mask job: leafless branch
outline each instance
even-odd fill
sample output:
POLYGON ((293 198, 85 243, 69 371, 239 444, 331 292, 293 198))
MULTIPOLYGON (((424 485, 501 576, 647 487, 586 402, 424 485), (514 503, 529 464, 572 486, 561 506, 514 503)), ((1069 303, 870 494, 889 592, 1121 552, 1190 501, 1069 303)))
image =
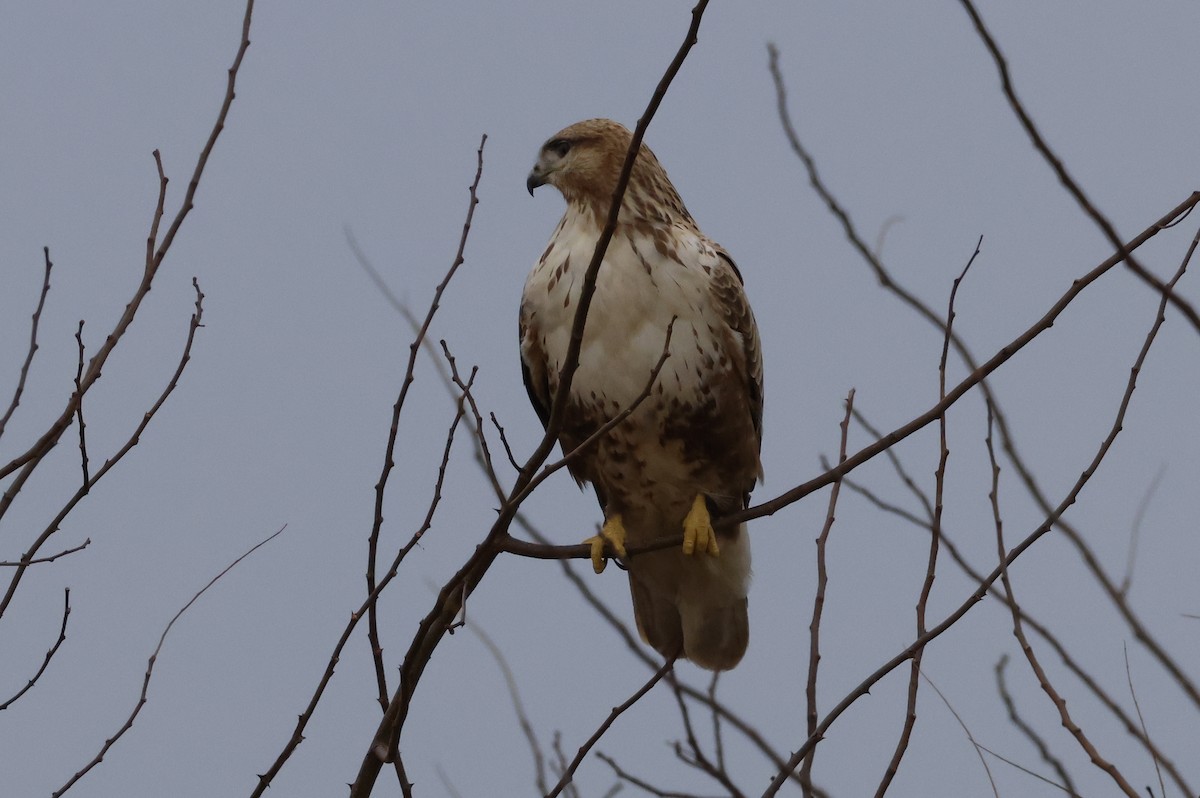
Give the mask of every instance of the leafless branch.
POLYGON ((615 187, 609 214, 582 283, 571 338, 543 439, 528 459, 483 543, 443 588, 430 611, 422 621, 401 666, 401 680, 365 754, 351 789, 351 796, 359 798, 370 794, 382 764, 395 756, 412 696, 429 660, 465 599, 485 575, 498 554, 496 543, 504 537, 525 495, 525 489, 556 443, 578 361, 583 331, 600 264, 615 229, 619 210, 644 133, 693 44, 708 0, 700 0, 692 12, 692 20, 684 41, 655 90, 645 112, 633 132, 622 170, 615 187))
MULTIPOLYGON (((397 553, 388 570, 378 581, 374 590, 351 615, 331 653, 321 677, 306 707, 299 715, 291 736, 269 768, 263 773, 258 775, 258 783, 251 794, 252 798, 260 798, 270 786, 271 782, 304 739, 304 733, 333 676, 343 651, 358 623, 367 613, 369 608, 397 575, 401 564, 411 549, 415 547, 431 524, 437 507, 440 502, 443 483, 457 427, 464 415, 464 397, 460 396, 456 402, 454 417, 450 425, 430 503, 424 521, 405 546, 397 553)), ((398 775, 403 774, 403 766, 397 764, 398 775)), ((402 777, 401 786, 407 784, 407 779, 402 777)))
MULTIPOLYGON (((1126 674, 1131 698, 1133 702, 1143 737, 1149 739, 1144 717, 1134 687, 1128 653, 1128 646, 1123 644, 1123 652, 1126 674)), ((1154 750, 1150 749, 1152 759, 1160 787, 1160 795, 1165 797, 1166 793, 1160 764, 1154 750)))
POLYGON ((619 716, 632 706, 654 687, 674 667, 675 657, 667 659, 648 681, 637 690, 632 696, 619 706, 613 708, 610 713, 593 734, 579 749, 554 788, 546 794, 546 798, 555 798, 562 793, 564 787, 572 781, 575 772, 585 756, 619 716))
POLYGON ((597 752, 596 756, 608 765, 618 778, 658 798, 703 798, 693 793, 684 793, 659 789, 644 780, 634 776, 626 771, 611 757, 601 752, 597 752))
POLYGON ((982 764, 995 797, 1000 798, 999 792, 987 763, 980 751, 982 747, 976 740, 970 729, 948 699, 928 675, 921 671, 920 676, 929 684, 958 723, 974 749, 982 764))
MULTIPOLYGON (((1111 246, 1126 256, 1124 265, 1159 294, 1167 290, 1163 282, 1139 263, 1131 251, 1125 247, 1114 226, 1098 209, 1068 172, 1064 164, 1047 143, 1017 95, 1010 74, 1007 62, 971 0, 959 0, 994 61, 1001 81, 1002 90, 1014 114, 1024 129, 1034 147, 1052 169, 1061 183, 1083 211, 1101 231, 1111 246)), ((1196 330, 1200 332, 1200 315, 1190 303, 1172 292, 1166 292, 1171 304, 1182 313, 1196 330)))
POLYGON ((1137 798, 1137 793, 1125 779, 1116 766, 1102 756, 1092 743, 1082 728, 1073 720, 1066 706, 1066 702, 1051 683, 1024 632, 1019 606, 1014 596, 1006 562, 1006 549, 1003 537, 1003 527, 998 498, 999 470, 992 442, 991 417, 989 412, 989 422, 986 440, 992 471, 992 486, 990 494, 996 532, 998 555, 1002 566, 1001 580, 1012 617, 1013 632, 1040 685, 1058 711, 1062 724, 1073 736, 1095 765, 1105 771, 1121 790, 1130 798, 1137 798))
MULTIPOLYGON (((763 796, 775 795, 782 784, 837 718, 884 676, 912 657, 916 650, 924 646, 955 624, 978 602, 1006 569, 1059 521, 1063 513, 1074 503, 1105 457, 1121 429, 1140 369, 1150 345, 1164 318, 1163 312, 1167 296, 1165 292, 1159 314, 1134 365, 1112 427, 1100 445, 1096 454, 1064 498, 1045 518, 1041 524, 1008 552, 1001 562, 957 609, 866 678, 827 714, 815 733, 798 748, 789 761, 789 769, 779 772, 763 796)), ((1185 258, 1184 265, 1168 285, 1169 290, 1182 275, 1187 262, 1185 258)), ((1194 197, 1200 201, 1200 191, 1194 197)))
MULTIPOLYGON (((375 488, 374 519, 368 542, 368 559, 366 578, 368 595, 376 595, 376 570, 378 559, 378 545, 383 523, 383 507, 389 476, 395 464, 394 455, 399 429, 400 418, 410 386, 415 379, 415 365, 423 341, 438 309, 444 292, 460 266, 465 262, 465 249, 478 201, 478 191, 483 169, 483 151, 488 137, 485 133, 481 138, 477 152, 475 176, 470 186, 468 207, 457 249, 450 267, 436 288, 423 322, 409 348, 409 356, 398 397, 394 404, 381 474, 375 488)), ((368 606, 368 635, 375 672, 380 706, 386 713, 389 692, 379 635, 377 602, 371 601, 368 606)), ((349 238, 352 250, 359 254, 355 242, 349 238)), ((365 258, 359 258, 360 264, 366 264, 365 258)), ((375 274, 374 269, 369 269, 368 274, 375 274)))
POLYGON ((82 336, 84 321, 80 319, 75 337, 78 345, 78 353, 77 370, 75 378, 76 391, 80 394, 80 400, 77 405, 76 414, 79 432, 79 446, 81 455, 82 475, 82 481, 84 485, 90 482, 85 432, 86 428, 83 412, 82 387, 81 381, 83 373, 85 352, 82 336))
POLYGON ((23 565, 29 565, 52 562, 62 557, 81 551, 86 548, 91 544, 91 539, 87 538, 84 542, 78 545, 58 552, 52 555, 34 558, 24 562, 18 561, 0 561, 0 567, 19 567, 23 565))
MULTIPOLYGON (((806 712, 807 732, 810 736, 815 733, 818 720, 817 693, 818 671, 820 656, 820 627, 828 580, 826 557, 827 542, 835 520, 835 512, 842 482, 839 478, 833 483, 824 524, 816 541, 817 555, 817 583, 814 593, 813 607, 809 629, 810 635, 810 649, 806 685, 806 712)), ((845 402, 845 415, 840 425, 839 464, 845 460, 847 451, 850 419, 853 412, 855 391, 852 387, 848 393, 845 402)), ((803 794, 808 798, 812 796, 812 772, 815 756, 815 747, 804 760, 800 773, 803 794)))
MULTIPOLYGON (((37 560, 36 554, 49 538, 58 530, 65 519, 82 499, 139 441, 141 436, 159 410, 177 386, 180 378, 190 359, 191 351, 203 314, 203 295, 197 282, 193 277, 193 287, 196 293, 195 312, 191 318, 182 355, 175 371, 157 400, 143 415, 137 427, 121 448, 104 462, 99 470, 90 477, 89 481, 80 487, 21 557, 10 580, 9 586, 0 604, 0 618, 6 611, 27 568, 37 560)), ((28 468, 21 475, 25 476, 32 470, 28 468)))
POLYGON ((20 371, 16 387, 12 398, 4 414, 0 419, 0 437, 2 437, 7 424, 19 405, 24 389, 30 368, 38 347, 37 338, 40 321, 50 287, 50 278, 53 265, 50 259, 48 247, 44 247, 44 271, 43 282, 38 301, 32 316, 30 339, 30 343, 20 371))
POLYGON ((23 687, 7 700, 0 704, 0 711, 7 709, 18 700, 36 684, 65 640, 68 620, 71 611, 70 602, 70 591, 67 587, 64 591, 64 605, 59 635, 57 639, 46 653, 40 666, 36 672, 23 687))
POLYGON ((1131 528, 1125 574, 1118 588, 1118 592, 1122 597, 1127 599, 1132 583, 1137 550, 1142 525, 1145 515, 1166 471, 1165 465, 1159 468, 1141 500, 1137 509, 1131 528))
MULTIPOLYGON (((455 359, 449 349, 445 340, 441 340, 440 344, 445 358, 450 370, 450 378, 452 382, 463 394, 471 410, 475 423, 473 431, 481 467, 495 490, 502 497, 504 492, 498 475, 495 469, 490 449, 484 429, 483 417, 468 384, 464 383, 458 372, 455 359)), ((468 383, 473 381, 476 371, 473 367, 468 383)))
POLYGON ((673 671, 666 677, 676 700, 685 734, 688 750, 686 751, 678 740, 674 745, 674 752, 679 760, 707 775, 723 787, 731 798, 745 798, 744 794, 739 790, 726 770, 723 763, 714 763, 704 751, 695 733, 681 685, 673 671))
MULTIPOLYGON (((1063 789, 1074 798, 1078 797, 1073 781, 1060 759, 1054 754, 1038 732, 1019 715, 1015 703, 1005 683, 1004 674, 1009 658, 1005 653, 997 662, 995 669, 997 688, 1012 723, 1035 747, 1044 761, 1053 768, 1061 781, 1063 789)), ((1022 617, 1028 622, 1028 617, 1022 608, 1022 617)))
POLYGON ((107 739, 97 755, 75 774, 58 790, 52 794, 52 798, 58 798, 64 794, 85 775, 102 761, 112 747, 133 725, 137 717, 147 701, 148 689, 155 665, 167 637, 174 625, 200 597, 231 570, 260 548, 278 536, 286 529, 285 525, 278 530, 257 543, 229 564, 196 593, 192 597, 170 620, 164 629, 157 644, 148 661, 138 700, 127 719, 114 735, 107 739))
MULTIPOLYGON (((935 578, 942 528, 945 476, 949 453, 945 412, 938 418, 939 436, 939 459, 935 474, 935 490, 927 569, 916 607, 916 633, 918 638, 926 632, 926 611, 935 578)), ((916 720, 916 708, 924 649, 919 647, 914 653, 911 664, 905 717, 901 733, 892 757, 876 792, 876 798, 882 798, 892 781, 907 749, 916 720)), ((946 392, 946 371, 955 315, 955 300, 961 283, 980 252, 982 241, 981 235, 975 248, 959 276, 952 283, 944 328, 943 344, 938 368, 939 382, 939 398, 944 400, 946 392)))
POLYGON ((0 517, 4 514, 17 491, 40 461, 57 443, 76 415, 77 406, 83 396, 99 378, 108 358, 120 342, 150 290, 153 281, 187 215, 194 206, 194 198, 206 165, 225 123, 235 95, 236 79, 244 56, 250 44, 249 36, 254 0, 247 0, 240 44, 232 65, 229 69, 225 96, 211 132, 199 155, 181 205, 161 242, 156 245, 160 222, 163 217, 167 181, 158 151, 153 152, 160 180, 158 200, 147 242, 146 261, 142 279, 118 321, 89 362, 81 383, 81 388, 73 393, 63 411, 47 430, 28 450, 0 468, 0 479, 19 469, 23 470, 15 482, 0 500, 0 517))
POLYGON ((545 758, 541 745, 523 704, 515 675, 500 648, 478 624, 472 623, 467 626, 481 641, 495 660, 502 673, 522 731, 528 743, 534 763, 535 786, 538 794, 545 794, 548 788, 546 780, 545 758))

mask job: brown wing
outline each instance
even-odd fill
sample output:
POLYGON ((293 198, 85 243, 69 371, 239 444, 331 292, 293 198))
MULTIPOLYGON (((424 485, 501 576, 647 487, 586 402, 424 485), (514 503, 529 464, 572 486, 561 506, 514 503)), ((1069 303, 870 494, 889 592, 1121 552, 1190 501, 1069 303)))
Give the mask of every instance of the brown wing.
POLYGON ((553 399, 550 389, 545 357, 537 343, 536 338, 529 330, 525 311, 523 307, 519 321, 519 346, 523 381, 532 405, 545 428, 548 424, 553 399))
POLYGON ((715 269, 712 276, 711 288, 714 299, 727 325, 740 336, 746 372, 744 376, 748 402, 757 439, 757 446, 761 449, 763 402, 763 369, 758 328, 744 291, 742 277, 732 258, 723 250, 717 247, 721 264, 729 267, 715 269))

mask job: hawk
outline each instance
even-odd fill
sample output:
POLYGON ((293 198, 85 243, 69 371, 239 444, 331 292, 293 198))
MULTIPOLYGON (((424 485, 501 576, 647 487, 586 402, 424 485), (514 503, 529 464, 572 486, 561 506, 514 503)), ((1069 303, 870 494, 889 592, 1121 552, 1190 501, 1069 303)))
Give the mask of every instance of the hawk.
MULTIPOLYGON (((726 252, 702 233, 653 153, 643 144, 636 159, 614 233, 599 272, 558 442, 567 453, 641 396, 664 352, 669 352, 647 398, 630 415, 568 466, 578 483, 591 482, 604 515, 601 533, 589 540, 594 570, 603 571, 605 542, 624 560, 626 548, 683 532, 684 545, 630 557, 626 566, 640 636, 665 657, 682 656, 709 670, 730 670, 741 660, 748 643, 747 593, 750 574, 749 538, 744 525, 714 531, 713 520, 746 507, 754 484, 761 476, 762 364, 758 331, 736 265, 726 252)), ((546 425, 566 356, 584 274, 592 258, 631 139, 628 129, 608 119, 591 119, 567 127, 544 143, 526 183, 529 192, 546 183, 561 191, 568 208, 523 287, 519 329, 524 381, 535 409, 546 425)))

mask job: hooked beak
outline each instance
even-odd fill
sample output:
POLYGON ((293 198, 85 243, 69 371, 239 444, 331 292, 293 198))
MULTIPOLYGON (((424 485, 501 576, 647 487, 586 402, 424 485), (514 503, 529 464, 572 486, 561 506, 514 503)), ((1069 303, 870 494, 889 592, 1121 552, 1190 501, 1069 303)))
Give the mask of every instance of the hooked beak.
POLYGON ((534 196, 534 189, 547 183, 546 176, 541 170, 539 165, 535 165, 527 177, 526 186, 531 197, 534 196))

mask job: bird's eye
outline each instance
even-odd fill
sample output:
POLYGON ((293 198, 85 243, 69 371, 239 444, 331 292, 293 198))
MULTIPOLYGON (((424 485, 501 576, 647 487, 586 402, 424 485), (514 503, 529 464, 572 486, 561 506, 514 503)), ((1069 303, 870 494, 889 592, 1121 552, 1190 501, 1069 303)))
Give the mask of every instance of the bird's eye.
POLYGON ((554 139, 546 144, 546 148, 560 158, 565 156, 569 151, 571 147, 571 143, 564 139, 554 139))

